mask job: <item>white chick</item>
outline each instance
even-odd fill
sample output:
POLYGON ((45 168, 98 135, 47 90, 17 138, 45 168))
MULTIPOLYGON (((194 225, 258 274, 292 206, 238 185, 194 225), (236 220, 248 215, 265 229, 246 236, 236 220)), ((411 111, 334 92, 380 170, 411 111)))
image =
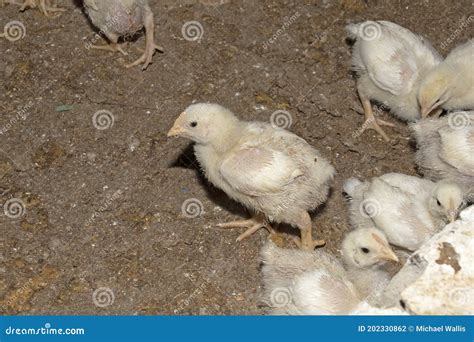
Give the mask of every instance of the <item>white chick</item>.
POLYGON ((442 58, 425 39, 398 25, 387 21, 367 21, 359 24, 351 24, 346 27, 350 37, 355 40, 352 52, 352 65, 357 77, 357 90, 363 106, 366 120, 362 127, 362 132, 366 129, 373 129, 381 135, 388 142, 388 137, 379 125, 394 126, 393 124, 375 118, 372 110, 371 99, 389 108, 394 115, 405 121, 413 121, 420 118, 420 111, 417 97, 420 80, 426 75, 428 71, 441 62, 442 58))
POLYGON ((335 173, 334 167, 303 139, 283 129, 275 127, 267 123, 241 121, 229 110, 217 104, 200 103, 189 106, 177 119, 167 136, 182 136, 195 142, 195 154, 207 178, 212 184, 221 189, 230 197, 256 213, 255 217, 250 220, 232 222, 218 225, 224 228, 249 228, 237 240, 239 241, 263 227, 270 229, 269 222, 284 222, 299 228, 301 232, 300 248, 311 249, 325 243, 321 240, 313 241, 311 219, 308 211, 317 207, 327 199, 330 185, 335 173))
POLYGON ((156 49, 163 52, 163 48, 155 44, 154 39, 154 16, 147 0, 84 0, 85 9, 92 23, 104 33, 111 44, 105 45, 92 45, 91 48, 112 51, 118 51, 125 55, 126 53, 118 42, 118 38, 126 36, 131 36, 144 27, 146 32, 146 45, 145 50, 142 56, 131 64, 126 65, 127 68, 143 63, 142 69, 145 70, 151 62, 156 49))
POLYGON ((423 175, 428 178, 435 181, 443 179, 448 179, 463 185, 467 188, 468 195, 474 196, 474 111, 469 112, 454 112, 447 116, 437 119, 430 119, 422 120, 411 125, 412 130, 417 143, 418 149, 416 153, 415 161, 423 175))
POLYGON ((452 110, 456 109, 461 110, 474 109, 474 39, 472 39, 451 51, 444 61, 428 72, 421 82, 418 93, 418 98, 421 108, 421 116, 425 117, 434 112, 439 112, 441 109, 452 110))
POLYGON ((397 173, 391 173, 363 182, 351 177, 344 185, 344 191, 351 197, 350 206, 350 220, 353 227, 357 229, 375 226, 386 234, 388 241, 392 244, 413 251, 417 249, 428 239, 448 223, 454 221, 465 204, 463 191, 458 184, 446 181, 434 182, 416 177, 397 173))
POLYGON ((357 310, 360 305, 369 304, 374 296, 378 296, 390 279, 389 274, 381 267, 385 261, 398 261, 397 257, 389 245, 383 232, 374 228, 353 231, 347 234, 342 243, 342 263, 334 255, 318 250, 312 252, 278 248, 271 242, 267 243, 261 250, 262 270, 265 290, 264 294, 265 302, 272 306, 272 314, 301 315, 325 315, 348 314, 353 310, 357 310))
POLYGON ((59 8, 53 0, 7 0, 3 1, 1 2, 2 6, 4 2, 8 4, 12 4, 21 6, 19 11, 24 11, 29 8, 36 8, 38 7, 43 14, 48 17, 52 15, 50 13, 64 12, 66 10, 63 8, 59 8))

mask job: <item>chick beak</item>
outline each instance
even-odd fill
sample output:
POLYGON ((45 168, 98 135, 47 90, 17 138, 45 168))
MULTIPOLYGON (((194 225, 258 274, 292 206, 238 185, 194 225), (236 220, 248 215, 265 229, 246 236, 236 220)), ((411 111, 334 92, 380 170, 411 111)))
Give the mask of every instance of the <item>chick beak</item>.
POLYGON ((397 263, 401 262, 400 261, 396 254, 390 249, 385 249, 381 251, 381 259, 389 261, 393 261, 397 263))
POLYGON ((458 215, 458 212, 455 210, 449 210, 448 213, 448 219, 450 223, 453 223, 456 219, 458 215))
POLYGON ((180 115, 176 120, 174 123, 174 124, 167 134, 168 137, 178 136, 185 132, 185 127, 184 129, 185 121, 185 112, 184 112, 180 114, 180 115))

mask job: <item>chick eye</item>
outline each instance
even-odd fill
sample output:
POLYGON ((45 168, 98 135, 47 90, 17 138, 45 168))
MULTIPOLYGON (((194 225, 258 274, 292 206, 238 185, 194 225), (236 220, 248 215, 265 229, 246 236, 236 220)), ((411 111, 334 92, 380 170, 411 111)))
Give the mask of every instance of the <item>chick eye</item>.
POLYGON ((361 250, 363 253, 368 254, 370 251, 368 248, 362 247, 361 250))
POLYGON ((190 121, 190 126, 192 127, 196 127, 197 126, 197 122, 196 121, 192 121, 191 123, 190 121))
POLYGON ((441 204, 439 200, 437 200, 437 205, 440 206, 441 206, 441 204))

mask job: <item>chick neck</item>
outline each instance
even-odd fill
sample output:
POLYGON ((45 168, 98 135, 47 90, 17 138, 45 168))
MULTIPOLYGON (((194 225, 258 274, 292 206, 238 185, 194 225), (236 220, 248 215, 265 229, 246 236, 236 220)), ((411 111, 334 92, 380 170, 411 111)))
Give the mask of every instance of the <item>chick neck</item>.
POLYGON ((219 127, 219 131, 217 135, 209 142, 196 144, 211 147, 216 153, 223 154, 230 150, 237 144, 241 137, 242 123, 237 119, 227 123, 226 125, 219 127))

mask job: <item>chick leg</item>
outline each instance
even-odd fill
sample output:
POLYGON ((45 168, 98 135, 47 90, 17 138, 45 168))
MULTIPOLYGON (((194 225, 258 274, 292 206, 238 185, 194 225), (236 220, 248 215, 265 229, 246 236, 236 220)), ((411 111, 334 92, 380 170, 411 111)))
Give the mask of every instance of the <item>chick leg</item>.
POLYGON ((160 46, 155 44, 154 39, 154 16, 150 8, 147 6, 145 16, 144 23, 146 34, 146 45, 145 50, 142 56, 131 64, 126 65, 127 68, 138 65, 143 63, 142 69, 145 70, 151 62, 156 49, 157 50, 163 53, 163 48, 160 46))
POLYGON ((301 238, 299 242, 297 242, 298 247, 304 250, 314 250, 314 248, 319 247, 325 245, 325 240, 313 240, 312 233, 312 224, 311 219, 309 215, 306 211, 302 211, 300 217, 298 227, 301 233, 301 238))
POLYGON ((44 0, 40 0, 40 9, 43 14, 48 17, 50 16, 50 12, 54 13, 57 12, 62 12, 66 11, 66 9, 57 7, 52 5, 50 1, 44 0))
POLYGON ((217 226, 220 228, 247 228, 247 230, 238 237, 235 241, 240 241, 252 235, 257 231, 263 228, 267 229, 270 233, 274 233, 273 229, 263 215, 258 215, 248 220, 241 220, 218 224, 217 226))
POLYGON ((104 45, 90 45, 90 48, 98 50, 101 50, 115 52, 119 52, 123 54, 123 55, 127 55, 127 52, 124 51, 122 47, 125 44, 120 44, 112 42, 110 44, 104 45))
POLYGON ((381 125, 392 127, 394 127, 394 124, 384 121, 380 119, 376 119, 373 113, 371 103, 369 99, 363 95, 359 92, 359 96, 364 109, 365 119, 366 119, 360 130, 361 135, 366 129, 373 129, 382 136, 385 141, 390 141, 389 137, 385 133, 380 126, 381 125))

